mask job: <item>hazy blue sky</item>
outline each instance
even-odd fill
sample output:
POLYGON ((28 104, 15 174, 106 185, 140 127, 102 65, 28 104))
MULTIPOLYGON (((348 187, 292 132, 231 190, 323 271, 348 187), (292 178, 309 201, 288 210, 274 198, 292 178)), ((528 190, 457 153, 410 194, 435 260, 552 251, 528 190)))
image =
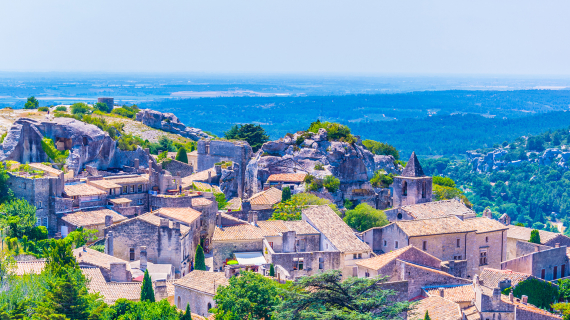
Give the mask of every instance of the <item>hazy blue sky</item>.
POLYGON ((115 0, 110 1, 0 0, 0 71, 121 71, 165 72, 364 73, 525 74, 570 75, 570 0, 465 1, 412 1, 408 0, 374 1, 252 0, 235 1, 115 0))

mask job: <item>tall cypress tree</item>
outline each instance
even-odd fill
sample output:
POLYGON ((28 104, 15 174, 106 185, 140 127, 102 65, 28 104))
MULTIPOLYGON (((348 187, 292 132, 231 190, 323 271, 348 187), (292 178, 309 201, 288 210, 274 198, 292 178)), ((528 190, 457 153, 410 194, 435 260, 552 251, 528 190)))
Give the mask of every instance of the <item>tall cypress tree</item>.
POLYGON ((274 265, 272 264, 270 264, 269 275, 269 276, 274 277, 275 277, 275 272, 274 265))
POLYGON ((186 163, 188 163, 188 158, 186 149, 182 146, 178 149, 178 151, 175 159, 178 161, 186 163))
POLYGON ((287 201, 291 199, 291 192, 290 187, 284 187, 282 191, 282 202, 283 202, 287 201))
POLYGON ((39 319, 85 319, 89 316, 87 299, 86 297, 88 293, 84 281, 83 275, 79 272, 79 274, 75 274, 76 270, 69 270, 66 272, 62 272, 58 278, 50 284, 50 290, 46 291, 44 298, 38 305, 36 309, 36 314, 39 319))
POLYGON ((424 320, 431 320, 429 316, 427 309, 424 317, 424 320))
POLYGON ((197 270, 201 270, 206 271, 206 269, 204 253, 203 249, 201 245, 198 245, 196 249, 195 260, 194 265, 194 269, 197 270))
POLYGON ((146 301, 155 302, 155 298, 151 279, 149 275, 148 270, 145 270, 142 286, 141 291, 141 296, 140 300, 142 301, 146 301))
POLYGON ((191 316, 191 312, 189 304, 187 304, 185 313, 180 317, 180 320, 192 320, 191 316))

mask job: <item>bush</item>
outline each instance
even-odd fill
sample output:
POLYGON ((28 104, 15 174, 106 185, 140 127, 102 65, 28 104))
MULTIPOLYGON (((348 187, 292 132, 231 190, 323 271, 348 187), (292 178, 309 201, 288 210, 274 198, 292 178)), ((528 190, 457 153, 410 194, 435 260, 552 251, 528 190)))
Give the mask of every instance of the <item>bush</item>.
POLYGON ((327 205, 340 216, 340 212, 337 207, 328 200, 324 199, 318 197, 313 194, 307 193, 299 193, 292 196, 290 200, 278 203, 273 207, 274 211, 271 220, 301 220, 301 211, 308 206, 315 205, 327 205))
POLYGON ((378 171, 375 172, 373 177, 370 181, 373 187, 382 188, 388 188, 393 182, 393 174, 389 174, 387 175, 378 170, 378 171))
POLYGON ((540 235, 538 230, 535 229, 531 231, 531 235, 529 241, 531 243, 540 244, 541 242, 540 235))
POLYGON ((0 143, 3 143, 5 138, 6 138, 6 137, 8 133, 9 132, 7 132, 3 133, 0 137, 0 143))
POLYGON ((282 200, 280 201, 287 201, 291 199, 291 191, 290 187, 284 187, 282 191, 282 200))
POLYGON ((351 209, 352 209, 354 205, 353 202, 348 199, 345 199, 344 202, 344 206, 345 208, 350 210, 351 209))
POLYGON ((124 117, 134 119, 136 118, 136 114, 141 110, 137 107, 137 105, 130 106, 123 105, 122 107, 118 108, 114 108, 110 113, 115 114, 124 117))
POLYGON ((327 134, 329 141, 338 141, 350 143, 356 143, 356 138, 351 133, 350 128, 344 125, 336 123, 326 122, 320 122, 320 119, 310 124, 308 131, 314 133, 318 133, 319 128, 324 128, 327 132, 327 134))
POLYGON ((456 187, 456 185, 454 181, 451 178, 447 177, 435 176, 432 178, 433 184, 447 187, 454 188, 456 187))
POLYGON ((82 103, 76 103, 71 106, 71 113, 74 115, 82 115, 89 114, 92 112, 92 108, 87 105, 88 104, 82 103))
POLYGON ((353 210, 348 210, 343 220, 346 223, 352 228, 356 229, 360 232, 367 230, 374 227, 380 227, 388 224, 389 223, 385 214, 383 211, 375 209, 366 203, 358 204, 353 210))
POLYGON ((550 305, 557 301, 558 297, 558 291, 557 286, 549 282, 542 280, 534 278, 530 278, 520 282, 514 287, 513 291, 513 295, 518 298, 521 298, 523 294, 528 296, 528 303, 536 306, 540 308, 546 309, 550 307, 550 305))
POLYGON ((340 180, 337 178, 331 175, 327 176, 326 176, 323 182, 323 186, 330 192, 333 193, 337 191, 340 185, 340 180))
POLYGON ((39 106, 38 111, 45 112, 49 111, 49 108, 45 106, 44 107, 40 107, 39 106))
POLYGON ((225 264, 230 265, 237 265, 238 263, 238 261, 234 260, 230 260, 225 264))
POLYGON ((305 138, 301 135, 302 136, 298 136, 295 142, 297 146, 299 146, 304 142, 305 138))
POLYGON ((143 145, 143 142, 141 138, 128 134, 123 134, 118 140, 118 147, 120 150, 127 151, 133 151, 137 149, 137 147, 143 145))
POLYGON ((56 148, 52 140, 48 138, 43 138, 41 142, 42 148, 48 157, 54 161, 56 163, 65 163, 69 155, 69 150, 61 151, 56 148))
POLYGON ((188 158, 186 149, 183 146, 179 148, 176 156, 176 160, 184 163, 188 163, 188 158))
POLYGON ((94 109, 104 113, 110 113, 113 108, 113 106, 108 106, 106 103, 98 102, 93 106, 94 109))
POLYGON ((379 142, 372 140, 365 140, 364 139, 363 144, 368 150, 377 155, 391 155, 393 156, 395 160, 399 160, 399 153, 396 148, 386 143, 379 142))
POLYGON ((55 111, 66 112, 67 112, 67 107, 63 106, 57 106, 55 109, 55 111))
POLYGON ((319 162, 317 162, 314 167, 315 170, 325 170, 324 166, 319 162))

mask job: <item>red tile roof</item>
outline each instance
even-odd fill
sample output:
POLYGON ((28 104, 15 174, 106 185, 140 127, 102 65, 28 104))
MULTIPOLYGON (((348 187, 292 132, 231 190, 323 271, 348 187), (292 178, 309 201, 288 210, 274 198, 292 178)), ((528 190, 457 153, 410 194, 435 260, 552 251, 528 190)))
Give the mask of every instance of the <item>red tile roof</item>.
POLYGON ((305 173, 285 173, 281 174, 274 174, 270 175, 267 181, 268 182, 288 182, 301 183, 305 180, 304 179, 307 174, 305 173))

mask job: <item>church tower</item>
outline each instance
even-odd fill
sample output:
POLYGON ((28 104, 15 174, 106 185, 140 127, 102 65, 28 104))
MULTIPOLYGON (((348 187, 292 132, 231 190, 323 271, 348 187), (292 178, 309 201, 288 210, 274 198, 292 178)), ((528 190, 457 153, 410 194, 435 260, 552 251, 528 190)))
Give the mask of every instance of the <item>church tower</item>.
POLYGON ((432 198, 432 178, 425 175, 421 166, 414 152, 413 152, 405 168, 400 176, 396 176, 392 185, 393 189, 393 208, 397 208, 403 206, 431 202, 432 198))

